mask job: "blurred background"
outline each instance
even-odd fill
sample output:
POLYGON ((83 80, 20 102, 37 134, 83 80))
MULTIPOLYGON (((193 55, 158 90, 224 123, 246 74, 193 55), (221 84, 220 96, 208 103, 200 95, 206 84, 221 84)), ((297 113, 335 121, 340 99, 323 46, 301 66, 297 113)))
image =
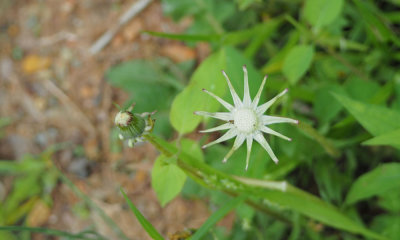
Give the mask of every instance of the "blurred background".
MULTIPOLYGON (((160 233, 166 236, 190 228, 198 228, 223 201, 220 195, 202 191, 192 182, 185 185, 182 194, 162 208, 151 185, 151 170, 158 153, 149 143, 130 148, 120 141, 113 122, 118 109, 113 103, 123 106, 136 102, 135 112, 148 112, 157 110, 155 134, 171 139, 178 137, 169 120, 171 104, 175 96, 185 88, 198 65, 211 54, 225 47, 234 48, 253 64, 258 75, 252 87, 257 89, 262 75, 268 74, 271 81, 267 83, 268 96, 272 96, 285 87, 291 87, 290 100, 285 100, 284 107, 272 110, 282 116, 287 112, 308 124, 292 135, 290 127, 280 129, 298 141, 289 147, 273 142, 286 164, 278 168, 263 163, 260 171, 251 175, 268 179, 288 179, 291 183, 341 208, 351 184, 356 178, 383 163, 399 162, 399 133, 388 142, 371 147, 359 145, 364 141, 393 129, 400 129, 398 115, 391 116, 392 129, 372 131, 346 106, 332 96, 331 92, 342 93, 359 102, 387 107, 398 113, 400 109, 400 24, 400 0, 365 1, 285 0, 281 1, 267 0, 194 0, 137 1, 125 0, 1 0, 0 8, 0 226, 16 225, 56 229, 73 233, 88 231, 100 234, 107 239, 120 239, 101 212, 109 216, 130 239, 150 239, 129 210, 118 190, 123 187, 135 204, 160 233), (84 194, 91 199, 86 201, 80 194, 84 194)), ((291 235, 291 227, 250 209, 245 209, 240 213, 231 213, 217 225, 214 239, 290 239, 349 239, 362 239, 309 220, 307 229, 291 235)), ((348 210, 349 215, 392 239, 400 239, 399 194, 398 188, 390 194, 379 195, 348 210)), ((57 239, 38 233, 0 231, 0 239, 57 239)), ((218 149, 212 157, 217 160, 226 149, 218 149)), ((201 139, 196 130, 188 135, 191 139, 201 139)), ((242 73, 237 68, 238 77, 242 82, 242 73)), ((236 158, 243 158, 244 150, 236 158)))

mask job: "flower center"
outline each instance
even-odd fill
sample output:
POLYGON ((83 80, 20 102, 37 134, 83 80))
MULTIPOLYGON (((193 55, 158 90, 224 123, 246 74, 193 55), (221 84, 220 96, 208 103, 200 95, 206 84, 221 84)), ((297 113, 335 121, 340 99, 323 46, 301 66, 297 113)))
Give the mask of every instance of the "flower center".
POLYGON ((240 109, 235 112, 234 115, 234 124, 238 130, 242 132, 249 133, 253 131, 256 127, 257 121, 257 117, 254 111, 253 110, 244 108, 245 109, 240 109))
POLYGON ((122 111, 118 113, 115 118, 115 124, 122 127, 127 127, 130 123, 132 120, 132 113, 126 111, 122 111))

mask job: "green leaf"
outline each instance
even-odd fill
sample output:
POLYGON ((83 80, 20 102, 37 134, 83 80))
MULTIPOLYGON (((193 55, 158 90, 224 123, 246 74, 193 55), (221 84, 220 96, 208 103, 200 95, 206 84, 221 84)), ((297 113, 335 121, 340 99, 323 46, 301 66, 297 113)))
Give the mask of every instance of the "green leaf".
POLYGON ((375 136, 381 135, 393 130, 400 128, 400 112, 383 107, 378 105, 368 104, 351 99, 343 95, 333 94, 336 99, 349 111, 366 130, 375 136))
POLYGON ((398 130, 391 131, 387 133, 377 136, 364 142, 363 143, 363 144, 368 145, 387 145, 392 146, 398 148, 400 148, 400 129, 396 129, 398 130))
POLYGON ((380 195, 380 197, 378 203, 379 206, 389 212, 396 213, 400 213, 400 200, 399 202, 400 196, 400 191, 390 191, 380 195))
MULTIPOLYGON (((197 126, 201 122, 202 118, 193 114, 196 111, 202 111, 215 112, 221 107, 220 103, 202 91, 203 88, 208 90, 221 97, 223 97, 227 91, 227 86, 226 82, 220 70, 225 70, 231 80, 234 87, 239 94, 243 91, 243 77, 242 66, 246 64, 249 72, 250 86, 251 92, 256 92, 262 79, 249 61, 239 52, 233 48, 229 47, 225 47, 210 56, 199 66, 191 77, 189 85, 180 93, 176 96, 172 104, 170 115, 170 120, 172 125, 180 134, 184 134, 193 131, 197 126)), ((230 99, 228 102, 232 102, 230 99)))
POLYGON ((400 235, 400 215, 398 214, 383 214, 385 215, 380 215, 374 218, 372 224, 371 228, 385 236, 389 237, 391 239, 398 239, 400 235))
POLYGON ((242 196, 234 198, 225 204, 210 216, 206 221, 195 233, 190 239, 193 240, 199 240, 208 232, 210 228, 214 225, 227 214, 246 199, 248 197, 244 195, 242 195, 242 196))
POLYGON ((189 85, 180 93, 176 96, 171 106, 170 119, 172 125, 176 130, 182 134, 190 132, 195 129, 202 119, 192 113, 195 111, 202 110, 212 111, 216 111, 219 107, 217 102, 214 102, 201 91, 202 88, 209 89, 217 95, 223 95, 226 89, 220 72, 225 66, 226 57, 224 51, 220 50, 219 52, 213 54, 203 61, 201 65, 196 70, 192 76, 189 85))
POLYGON ((314 47, 310 45, 299 45, 292 48, 285 58, 282 70, 284 75, 288 78, 290 83, 293 84, 297 83, 300 78, 307 72, 311 65, 314 53, 314 47))
POLYGON ((328 25, 334 21, 341 13, 343 4, 343 0, 333 0, 335 1, 327 0, 307 0, 305 4, 304 11, 304 16, 315 28, 319 28, 328 25))
POLYGON ((400 189, 400 163, 387 163, 382 165, 367 173, 359 177, 353 184, 347 195, 346 200, 346 204, 352 204, 356 202, 376 195, 383 194, 388 191, 392 190, 396 190, 400 189))
POLYGON ((131 94, 136 104, 135 111, 140 112, 150 112, 154 110, 161 110, 169 108, 172 98, 175 93, 175 83, 171 83, 167 77, 167 73, 160 70, 162 67, 162 61, 159 59, 155 61, 134 60, 122 63, 113 67, 107 72, 106 77, 111 84, 118 87, 131 94))
MULTIPOLYGON (((158 198, 160 202, 163 207, 180 193, 183 187, 187 177, 184 171, 181 170, 176 164, 176 156, 171 157, 167 157, 164 155, 160 155, 156 160, 153 167, 152 172, 152 187, 155 191, 158 198)), ((187 139, 182 139, 179 144, 184 151, 191 152, 193 157, 199 161, 203 162, 204 158, 203 153, 197 142, 187 139)))
POLYGON ((340 111, 342 108, 341 104, 338 103, 330 93, 331 92, 333 91, 338 92, 344 92, 342 88, 339 86, 335 84, 335 85, 330 84, 325 86, 324 86, 317 90, 316 93, 316 98, 314 103, 314 107, 313 109, 316 116, 321 122, 322 123, 326 123, 333 119, 340 111))
POLYGON ((164 238, 158 232, 154 227, 140 212, 134 205, 131 200, 130 200, 122 188, 121 191, 121 192, 127 203, 139 222, 150 236, 152 239, 157 240, 163 240, 164 238))
POLYGON ((152 187, 155 191, 160 202, 163 207, 177 195, 181 190, 186 180, 186 174, 178 167, 172 163, 168 163, 169 159, 164 155, 160 155, 156 160, 153 167, 152 172, 152 187))

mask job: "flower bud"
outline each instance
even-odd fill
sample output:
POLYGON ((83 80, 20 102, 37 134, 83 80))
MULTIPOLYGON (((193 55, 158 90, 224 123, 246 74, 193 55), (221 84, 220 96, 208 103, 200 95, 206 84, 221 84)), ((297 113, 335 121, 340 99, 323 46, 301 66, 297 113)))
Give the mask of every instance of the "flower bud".
POLYGON ((143 137, 153 131, 154 124, 154 120, 150 117, 156 112, 149 113, 147 112, 139 114, 132 112, 133 106, 127 110, 123 110, 117 113, 114 121, 116 126, 118 127, 120 131, 119 137, 121 140, 128 139, 128 147, 133 147, 134 144, 138 142, 142 142, 146 139, 143 137))
POLYGON ((136 138, 141 136, 145 130, 146 124, 146 123, 145 119, 138 114, 133 113, 129 111, 121 111, 116 115, 115 119, 115 123, 118 127, 123 138, 136 138))

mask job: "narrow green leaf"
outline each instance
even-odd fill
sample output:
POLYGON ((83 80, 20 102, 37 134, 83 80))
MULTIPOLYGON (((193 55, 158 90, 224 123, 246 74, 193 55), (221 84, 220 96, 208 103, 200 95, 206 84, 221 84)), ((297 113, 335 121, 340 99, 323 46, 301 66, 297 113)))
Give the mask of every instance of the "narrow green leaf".
POLYGON ((307 72, 311 65, 314 54, 314 47, 310 45, 299 45, 292 48, 285 58, 282 70, 284 75, 288 78, 290 83, 293 84, 297 83, 300 78, 307 72))
POLYGON ((393 130, 400 128, 400 112, 391 109, 376 105, 363 103, 349 98, 343 95, 333 94, 336 99, 347 109, 366 130, 375 136, 381 135, 393 130))
POLYGON ((368 145, 387 145, 392 146, 398 148, 400 148, 400 129, 396 129, 398 130, 391 131, 387 133, 377 136, 364 142, 363 143, 363 144, 368 145))
POLYGON ((378 8, 374 6, 373 2, 368 2, 357 0, 353 0, 354 4, 355 2, 356 9, 360 14, 364 24, 365 24, 369 34, 379 42, 385 42, 390 39, 394 40, 398 38, 396 36, 393 32, 388 25, 384 23, 378 15, 384 15, 380 14, 378 8))
POLYGON ((262 25, 262 26, 257 33, 253 38, 250 43, 245 50, 244 55, 250 59, 254 58, 253 57, 257 52, 257 51, 262 45, 266 40, 269 37, 274 33, 282 21, 280 20, 275 19, 271 19, 271 20, 267 22, 267 24, 262 25))
POLYGON ((162 240, 164 239, 157 231, 154 227, 140 212, 134 205, 131 201, 126 194, 123 189, 121 189, 121 193, 122 193, 124 197, 132 212, 133 212, 137 219, 152 239, 157 240, 162 240))
POLYGON ((315 28, 319 28, 328 25, 334 21, 340 14, 342 9, 343 4, 343 0, 333 0, 335 1, 327 0, 307 0, 305 4, 304 11, 304 16, 315 28))
POLYGON ((335 158, 340 156, 340 151, 326 138, 318 132, 318 131, 308 124, 304 122, 299 122, 299 128, 305 133, 321 145, 327 153, 331 156, 335 158))
POLYGON ((73 191, 75 195, 82 199, 87 205, 99 214, 99 215, 104 221, 117 235, 120 239, 129 240, 129 239, 116 223, 105 213, 103 209, 102 209, 98 206, 86 195, 76 186, 75 186, 73 182, 66 177, 60 170, 56 169, 59 173, 61 180, 73 191))
POLYGON ((280 49, 280 51, 276 54, 263 66, 261 71, 266 74, 270 74, 278 72, 280 72, 282 69, 285 57, 288 53, 297 43, 299 39, 299 35, 297 31, 293 30, 291 34, 290 33, 289 38, 284 47, 280 49))
POLYGON ((177 40, 186 41, 217 41, 221 39, 221 36, 216 34, 205 35, 185 34, 175 34, 159 32, 147 31, 142 32, 150 35, 164 38, 177 40))
POLYGON ((387 163, 382 165, 367 173, 359 177, 353 184, 347 195, 346 200, 346 204, 352 204, 358 201, 377 195, 382 194, 388 191, 392 190, 396 190, 400 189, 400 163, 387 163))
POLYGON ((242 195, 231 200, 224 205, 211 215, 206 221, 195 233, 190 239, 193 240, 200 240, 209 230, 212 226, 213 226, 227 214, 241 203, 248 197, 244 195, 242 195))
POLYGON ((20 232, 25 231, 39 233, 46 235, 54 236, 63 237, 70 239, 91 240, 93 240, 98 239, 96 240, 102 239, 104 240, 105 238, 95 232, 89 232, 87 231, 75 234, 70 233, 54 229, 44 228, 35 227, 15 226, 0 226, 0 231, 16 231, 20 232))

